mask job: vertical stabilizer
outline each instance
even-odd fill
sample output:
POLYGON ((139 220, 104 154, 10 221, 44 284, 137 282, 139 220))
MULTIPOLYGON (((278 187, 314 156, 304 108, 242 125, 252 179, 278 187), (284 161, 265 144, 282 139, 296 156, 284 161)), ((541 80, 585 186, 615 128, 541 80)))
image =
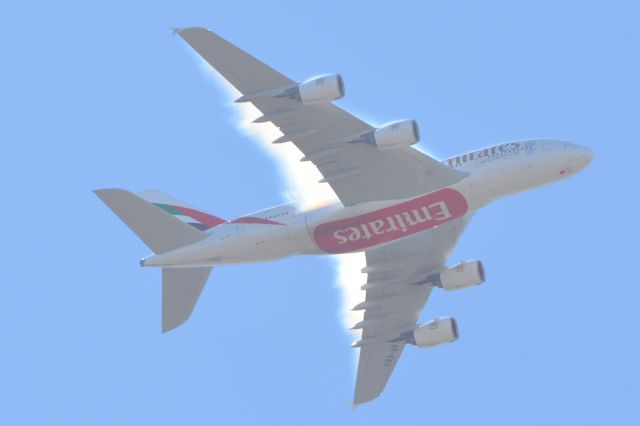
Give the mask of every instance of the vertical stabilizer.
MULTIPOLYGON (((165 206, 146 200, 140 196, 121 189, 103 189, 94 191, 99 198, 152 250, 158 254, 193 244, 205 238, 206 234, 197 227, 177 217, 165 206)), ((195 267, 193 268, 163 268, 162 275, 162 331, 166 332, 184 323, 191 315, 212 269, 211 267, 195 267)), ((151 194, 147 193, 147 197, 152 196, 157 199, 159 193, 155 192, 151 194)))
POLYGON ((203 211, 173 197, 156 190, 148 190, 136 194, 150 203, 162 209, 168 213, 201 231, 203 231, 227 222, 226 220, 203 211))

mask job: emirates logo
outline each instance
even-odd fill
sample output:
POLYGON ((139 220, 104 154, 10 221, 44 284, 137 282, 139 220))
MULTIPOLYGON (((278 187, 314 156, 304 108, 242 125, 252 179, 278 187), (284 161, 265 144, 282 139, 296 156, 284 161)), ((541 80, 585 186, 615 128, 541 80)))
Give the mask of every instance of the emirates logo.
POLYGON ((392 241, 429 229, 456 219, 467 213, 468 205, 462 194, 450 188, 445 188, 396 205, 373 211, 362 215, 323 224, 316 227, 313 233, 315 243, 322 250, 329 253, 343 253, 361 250, 392 241))

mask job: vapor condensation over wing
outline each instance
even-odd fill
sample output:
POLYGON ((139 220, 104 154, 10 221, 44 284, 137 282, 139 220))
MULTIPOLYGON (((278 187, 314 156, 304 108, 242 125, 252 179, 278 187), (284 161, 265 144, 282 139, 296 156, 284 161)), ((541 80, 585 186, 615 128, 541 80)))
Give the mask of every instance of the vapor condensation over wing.
MULTIPOLYGON (((301 209, 307 210, 337 200, 335 194, 328 185, 318 183, 322 176, 315 166, 309 162, 300 162, 302 154, 292 143, 275 145, 270 142, 283 135, 273 123, 252 123, 253 120, 261 115, 260 111, 249 103, 236 104, 232 101, 242 95, 203 60, 199 58, 200 65, 212 79, 229 97, 229 105, 236 111, 235 124, 238 130, 249 136, 276 161, 283 177, 284 187, 281 194, 286 201, 295 201, 301 209)), ((342 293, 342 303, 341 316, 346 329, 363 319, 362 311, 355 312, 350 309, 364 299, 364 293, 359 287, 364 283, 366 276, 360 272, 365 263, 364 255, 360 253, 353 254, 332 256, 335 260, 337 284, 342 293)), ((360 330, 352 332, 357 338, 360 334, 360 330)))

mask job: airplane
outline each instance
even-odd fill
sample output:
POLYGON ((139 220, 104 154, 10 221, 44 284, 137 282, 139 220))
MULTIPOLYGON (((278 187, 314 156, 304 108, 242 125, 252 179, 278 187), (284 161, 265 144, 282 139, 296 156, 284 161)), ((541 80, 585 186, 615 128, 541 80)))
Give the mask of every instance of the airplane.
POLYGON ((562 140, 537 139, 506 142, 439 161, 413 147, 421 137, 415 120, 400 120, 376 128, 332 103, 346 94, 340 74, 317 76, 299 84, 205 28, 176 29, 177 34, 242 94, 235 102, 252 104, 264 114, 253 122, 272 122, 283 134, 272 143, 292 143, 304 154, 300 161, 313 163, 339 199, 333 204, 303 212, 291 202, 227 221, 154 190, 136 194, 122 189, 101 189, 94 192, 154 253, 140 261, 141 267, 162 267, 162 329, 164 333, 184 323, 190 316, 213 267, 273 260, 295 255, 332 255, 364 251, 367 265, 360 271, 368 276, 362 287, 367 297, 353 309, 364 312, 363 320, 352 326, 362 334, 353 347, 360 351, 353 404, 358 405, 379 397, 407 343, 425 349, 458 339, 458 325, 454 318, 443 317, 418 325, 419 317, 434 286, 450 292, 484 283, 485 271, 481 261, 464 261, 448 267, 445 262, 476 211, 500 198, 564 179, 581 171, 593 160, 591 150, 562 140))

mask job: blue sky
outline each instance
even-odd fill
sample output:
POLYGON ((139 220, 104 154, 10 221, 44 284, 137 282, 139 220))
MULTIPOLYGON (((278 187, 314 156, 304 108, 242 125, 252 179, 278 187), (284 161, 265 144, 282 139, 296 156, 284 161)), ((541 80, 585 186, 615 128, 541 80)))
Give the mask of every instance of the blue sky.
POLYGON ((5 326, 0 361, 0 424, 108 425, 115 424, 408 424, 638 424, 639 384, 637 242, 639 108, 638 7, 634 2, 392 2, 236 2, 223 5, 206 2, 64 2, 9 2, 0 6, 2 65, 0 69, 0 185, 4 201, 0 226, 5 273, 0 300, 0 319, 5 326), (229 109, 227 96, 206 74, 187 45, 168 29, 183 26, 207 26, 297 81, 322 72, 341 72, 348 94, 338 105, 373 122, 415 117, 422 127, 421 147, 439 158, 513 139, 552 136, 593 148, 596 159, 584 172, 563 182, 493 204, 478 213, 450 260, 482 258, 489 276, 484 286, 453 293, 434 292, 422 318, 452 315, 460 322, 461 337, 456 343, 431 350, 407 349, 381 399, 351 411, 354 370, 351 338, 344 330, 333 261, 317 257, 292 258, 276 262, 216 269, 190 322, 165 336, 160 334, 160 271, 139 268, 138 259, 149 252, 90 192, 96 188, 159 189, 220 216, 231 217, 281 202, 286 183, 270 155, 237 128, 237 115, 229 109))

